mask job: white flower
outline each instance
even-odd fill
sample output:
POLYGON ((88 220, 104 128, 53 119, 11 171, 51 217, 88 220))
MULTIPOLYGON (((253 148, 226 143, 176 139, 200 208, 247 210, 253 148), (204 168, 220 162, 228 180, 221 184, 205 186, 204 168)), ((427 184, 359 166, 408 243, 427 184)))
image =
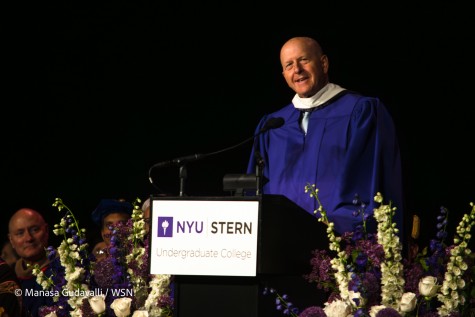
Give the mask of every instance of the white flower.
POLYGON ((76 309, 73 311, 71 311, 69 317, 82 317, 82 313, 81 309, 76 309))
POLYGON ((144 310, 137 310, 133 313, 132 317, 147 317, 149 316, 148 311, 144 310))
POLYGON ((48 314, 44 317, 57 317, 57 316, 56 312, 52 312, 48 314))
POLYGON ((411 292, 407 292, 402 295, 399 306, 399 311, 404 312, 410 312, 415 309, 417 302, 417 295, 411 292))
POLYGON ((458 286, 465 286, 465 282, 461 282, 461 277, 468 267, 462 258, 462 255, 471 253, 471 250, 467 248, 466 233, 468 231, 475 225, 475 203, 469 203, 472 208, 470 214, 464 214, 461 221, 457 227, 457 234, 454 240, 455 247, 451 251, 451 255, 444 278, 444 280, 440 288, 440 292, 437 296, 437 299, 443 304, 437 309, 440 316, 449 316, 451 312, 454 312, 460 304, 465 303, 465 298, 458 286))
POLYGON ((114 313, 117 317, 126 317, 130 315, 131 311, 130 312, 132 299, 130 298, 119 298, 114 300, 110 307, 113 309, 114 313))
POLYGON ((325 307, 323 309, 327 317, 345 317, 349 315, 352 311, 351 305, 348 303, 340 300, 336 300, 329 303, 325 303, 325 307))
POLYGON ((100 314, 104 312, 106 308, 105 299, 105 295, 101 294, 101 295, 94 296, 88 299, 88 301, 92 309, 95 313, 100 314))
POLYGON ((370 312, 369 312, 371 317, 376 317, 377 313, 383 309, 387 308, 386 306, 382 305, 378 305, 376 306, 372 306, 370 310, 370 312))
POLYGON ((418 286, 420 294, 426 297, 431 297, 435 296, 440 287, 437 283, 437 278, 432 276, 426 276, 421 279, 418 286))
POLYGON ((156 304, 159 297, 163 294, 168 294, 169 287, 171 275, 161 274, 154 275, 149 283, 151 290, 145 302, 145 308, 149 310, 153 309, 156 304))
MULTIPOLYGON (((401 254, 402 248, 396 229, 392 224, 391 220, 396 210, 391 204, 387 205, 381 204, 379 207, 374 209, 374 217, 378 223, 377 235, 378 243, 383 246, 384 252, 384 260, 381 264, 381 271, 382 275, 381 279, 382 287, 381 292, 382 300, 382 304, 393 308, 397 307, 399 299, 402 297, 405 283, 403 276, 403 265, 401 262, 402 258, 401 254)), ((382 195, 378 192, 375 198, 376 202, 382 203, 382 195)))
POLYGON ((364 306, 366 303, 366 298, 362 297, 360 292, 349 291, 349 299, 354 306, 356 307, 360 306, 364 306), (357 300, 359 300, 359 302, 358 304, 354 301, 357 300))

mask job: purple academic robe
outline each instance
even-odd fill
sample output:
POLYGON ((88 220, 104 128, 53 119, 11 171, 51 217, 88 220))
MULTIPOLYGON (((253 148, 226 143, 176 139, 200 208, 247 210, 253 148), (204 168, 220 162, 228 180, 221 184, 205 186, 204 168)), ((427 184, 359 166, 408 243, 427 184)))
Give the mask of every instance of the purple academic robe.
POLYGON ((264 161, 263 175, 268 181, 262 188, 262 194, 284 195, 311 214, 318 208, 316 199, 309 196, 305 191, 306 184, 315 184, 319 191, 319 197, 330 221, 335 222, 335 230, 340 234, 353 231, 355 224, 361 223, 361 217, 352 215, 359 208, 352 203, 356 193, 366 205, 366 213, 373 215, 373 208, 379 206, 373 199, 377 191, 382 193, 385 205, 390 199, 397 208, 394 219, 400 231, 399 237, 403 239, 403 194, 400 152, 394 124, 388 111, 379 99, 360 95, 346 90, 340 93, 310 113, 307 135, 302 130, 298 121, 302 113, 291 104, 273 113, 263 116, 256 129, 257 134, 268 119, 274 117, 281 117, 286 121, 282 127, 270 130, 258 136, 250 157, 247 172, 252 174, 256 172, 255 149, 258 147, 264 161))

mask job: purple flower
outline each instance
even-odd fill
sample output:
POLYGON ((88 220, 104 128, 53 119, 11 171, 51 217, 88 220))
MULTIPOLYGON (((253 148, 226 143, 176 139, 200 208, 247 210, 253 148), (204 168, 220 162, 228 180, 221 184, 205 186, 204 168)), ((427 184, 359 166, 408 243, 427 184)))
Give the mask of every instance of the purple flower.
POLYGON ((327 291, 336 288, 334 277, 335 270, 332 267, 331 262, 331 258, 326 250, 315 250, 312 252, 313 256, 310 261, 312 269, 310 274, 304 275, 304 278, 311 283, 316 283, 318 288, 327 291))
POLYGON ((316 306, 312 306, 307 308, 300 313, 299 317, 326 317, 326 315, 324 311, 321 307, 316 306))
POLYGON ((420 279, 425 275, 424 270, 420 263, 411 263, 408 261, 404 261, 404 269, 405 289, 406 291, 418 294, 419 290, 418 291, 418 286, 420 279))
POLYGON ((54 312, 60 309, 59 308, 58 306, 41 306, 38 311, 38 315, 41 317, 43 317, 49 314, 50 313, 54 312))
POLYGON ((355 261, 356 265, 360 268, 362 268, 366 267, 368 260, 367 256, 363 253, 359 253, 356 258, 355 261))
POLYGON ((99 287, 105 289, 113 285, 114 281, 113 274, 114 270, 114 266, 112 262, 112 258, 108 257, 96 263, 95 269, 94 272, 94 277, 95 281, 99 287))
POLYGON ((82 312, 82 316, 85 317, 94 317, 98 315, 93 311, 93 310, 90 305, 88 300, 87 299, 83 299, 82 304, 81 310, 82 312))
POLYGON ((385 308, 381 310, 376 314, 376 317, 401 317, 401 316, 395 309, 391 308, 385 308))

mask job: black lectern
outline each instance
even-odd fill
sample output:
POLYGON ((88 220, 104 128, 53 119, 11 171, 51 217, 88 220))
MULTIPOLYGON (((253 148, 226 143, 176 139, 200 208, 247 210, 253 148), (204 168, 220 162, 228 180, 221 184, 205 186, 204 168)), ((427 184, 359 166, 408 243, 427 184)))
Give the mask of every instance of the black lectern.
MULTIPOLYGON (((203 276, 175 275, 174 286, 176 317, 214 316, 239 317, 257 317, 278 316, 275 306, 275 297, 271 295, 262 295, 265 286, 274 288, 281 294, 287 294, 292 302, 301 309, 314 305, 321 305, 324 301, 324 296, 315 284, 310 284, 302 276, 310 272, 311 251, 315 249, 328 249, 328 242, 326 231, 326 226, 322 224, 313 216, 283 196, 277 195, 264 195, 257 197, 201 197, 197 199, 222 200, 259 200, 259 222, 256 276, 203 276)), ((180 197, 172 199, 194 199, 189 197, 180 197)))

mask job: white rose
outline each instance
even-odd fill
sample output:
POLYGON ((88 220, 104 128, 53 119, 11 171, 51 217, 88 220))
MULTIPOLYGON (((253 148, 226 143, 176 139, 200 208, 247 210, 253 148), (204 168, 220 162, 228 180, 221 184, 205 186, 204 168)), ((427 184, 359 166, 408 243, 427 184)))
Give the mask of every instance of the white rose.
POLYGON ((51 312, 44 317, 57 317, 57 316, 56 312, 51 312))
POLYGON ((137 310, 133 313, 132 317, 147 317, 149 316, 148 311, 144 310, 137 310))
POLYGON ((411 292, 408 292, 403 294, 400 302, 399 309, 402 312, 409 312, 415 309, 417 301, 417 295, 411 292))
POLYGON ((110 307, 113 309, 114 313, 117 317, 125 317, 129 316, 131 312, 130 311, 132 299, 130 298, 119 298, 114 300, 110 307))
POLYGON ((437 283, 437 278, 432 276, 425 276, 427 277, 423 277, 419 282, 419 286, 418 284, 420 294, 426 297, 431 297, 435 296, 438 291, 440 287, 437 283))
POLYGON ((327 317, 344 317, 348 316, 351 312, 351 306, 347 303, 340 300, 336 300, 329 303, 325 303, 324 311, 327 317))
POLYGON ((104 312, 106 308, 105 299, 105 295, 101 294, 101 295, 94 296, 90 298, 88 298, 88 301, 92 309, 96 314, 100 314, 104 312))

